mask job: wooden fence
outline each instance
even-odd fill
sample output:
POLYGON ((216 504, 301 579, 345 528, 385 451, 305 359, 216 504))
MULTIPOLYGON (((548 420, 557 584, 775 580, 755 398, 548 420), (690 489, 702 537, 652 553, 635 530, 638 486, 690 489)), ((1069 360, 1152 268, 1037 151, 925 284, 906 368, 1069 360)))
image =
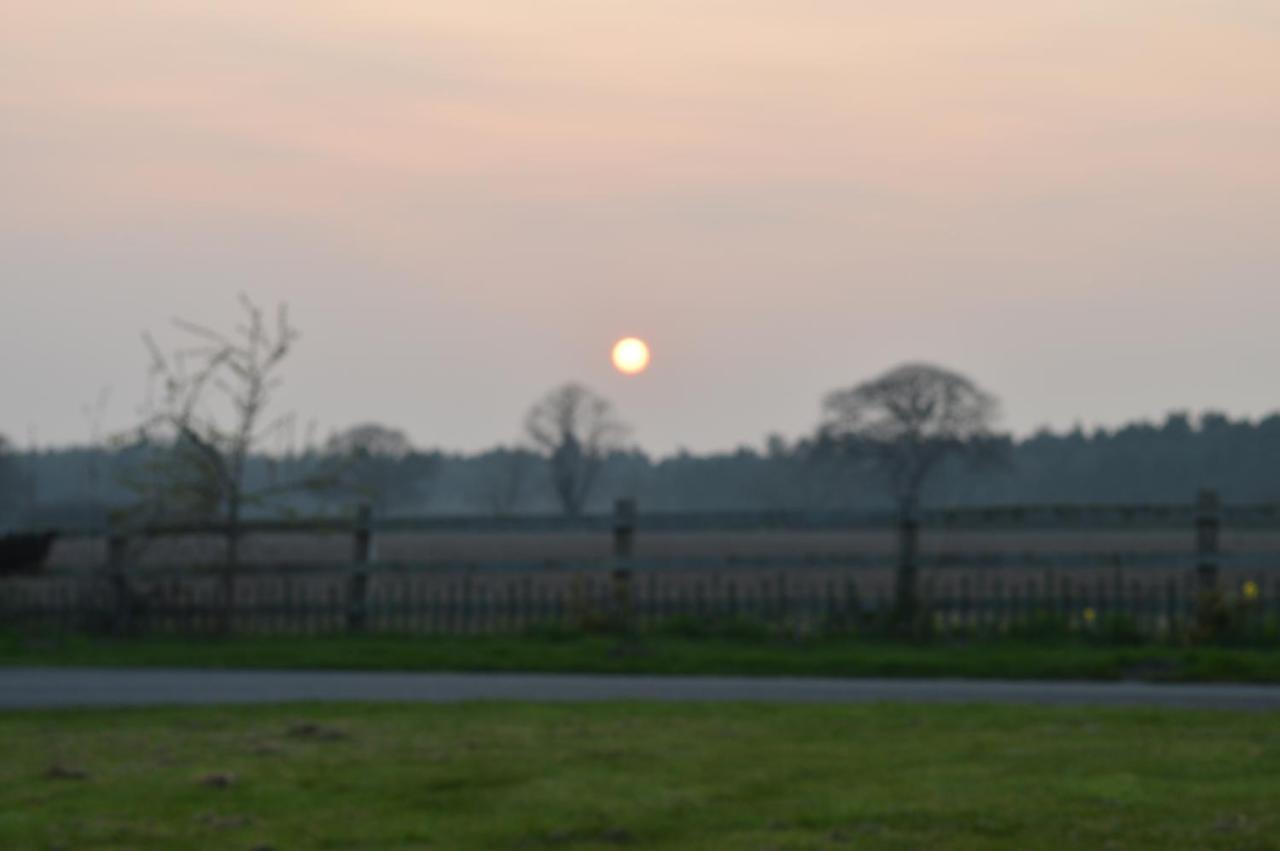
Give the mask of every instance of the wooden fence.
POLYGON ((621 500, 612 516, 579 519, 375 519, 364 509, 352 520, 252 523, 246 533, 349 535, 350 559, 331 564, 283 563, 226 571, 218 566, 131 564, 130 539, 218 533, 207 526, 140 529, 108 535, 105 561, 0 580, 0 624, 9 629, 133 633, 194 633, 227 630, 249 634, 393 633, 473 634, 516 631, 548 625, 653 628, 666 623, 753 622, 802 631, 860 628, 880 617, 891 604, 894 572, 905 564, 919 571, 922 602, 939 628, 1002 630, 1047 623, 1084 630, 1124 627, 1150 635, 1181 631, 1197 617, 1209 593, 1238 620, 1256 625, 1280 619, 1280 534, 1280 513, 1271 506, 1220 507, 1214 493, 1204 491, 1194 506, 1020 507, 924 512, 918 517, 795 514, 639 515, 633 503, 621 500), (486 536, 538 532, 603 535, 612 543, 600 558, 471 562, 396 562, 377 558, 378 537, 411 531, 429 535, 461 530, 486 536), (761 529, 800 534, 817 530, 882 530, 897 544, 879 551, 770 553, 759 555, 651 557, 636 553, 645 534, 722 535, 731 540, 761 529), (1124 549, 1066 548, 921 549, 920 534, 978 530, 995 542, 1008 532, 1066 531, 1086 543, 1104 533, 1172 530, 1187 546, 1124 549), (1223 529, 1260 534, 1264 546, 1223 548, 1223 529))

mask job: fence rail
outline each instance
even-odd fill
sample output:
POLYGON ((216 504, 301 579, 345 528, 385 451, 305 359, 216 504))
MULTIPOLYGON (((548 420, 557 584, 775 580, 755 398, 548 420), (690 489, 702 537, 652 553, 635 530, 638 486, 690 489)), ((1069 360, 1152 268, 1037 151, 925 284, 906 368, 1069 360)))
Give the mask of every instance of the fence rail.
MULTIPOLYGON (((1191 527, 1201 509, 1197 504, 1038 504, 922 509, 916 514, 920 528, 932 530, 1171 530, 1191 527)), ((646 532, 825 531, 889 530, 899 526, 900 514, 894 511, 770 510, 762 511, 650 511, 637 516, 637 528, 646 532)), ((558 515, 373 517, 368 522, 374 532, 561 533, 607 533, 615 527, 615 514, 594 514, 572 517, 558 515)), ((226 527, 215 522, 154 524, 125 527, 89 526, 60 530, 62 538, 94 538, 117 534, 148 538, 226 533, 226 527)), ((252 518, 241 523, 243 534, 278 533, 349 533, 354 525, 350 515, 303 518, 252 518)), ((1280 503, 1248 505, 1224 505, 1214 509, 1223 528, 1280 530, 1280 503)))

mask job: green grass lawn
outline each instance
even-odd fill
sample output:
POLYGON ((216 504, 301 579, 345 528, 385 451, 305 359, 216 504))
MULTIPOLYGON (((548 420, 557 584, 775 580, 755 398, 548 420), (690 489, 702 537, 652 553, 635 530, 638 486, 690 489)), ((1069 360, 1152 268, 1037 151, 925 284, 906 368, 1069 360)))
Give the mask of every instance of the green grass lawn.
POLYGON ((1161 645, 1116 645, 1061 638, 1039 641, 1005 638, 913 643, 847 638, 812 638, 798 641, 764 637, 687 637, 660 635, 631 640, 581 634, 563 635, 440 637, 370 637, 172 638, 116 639, 77 637, 36 639, 0 635, 0 665, 174 666, 179 667, 487 671, 530 671, 825 676, 923 676, 1098 679, 1130 678, 1173 681, 1225 681, 1280 682, 1280 649, 1249 647, 1177 647, 1161 645))
POLYGON ((449 706, 305 706, 207 709, 34 711, 0 715, 0 847, 7 849, 449 849, 1060 849, 1280 849, 1280 718, 1273 714, 1139 710, 883 706, 827 707, 470 704, 449 706))

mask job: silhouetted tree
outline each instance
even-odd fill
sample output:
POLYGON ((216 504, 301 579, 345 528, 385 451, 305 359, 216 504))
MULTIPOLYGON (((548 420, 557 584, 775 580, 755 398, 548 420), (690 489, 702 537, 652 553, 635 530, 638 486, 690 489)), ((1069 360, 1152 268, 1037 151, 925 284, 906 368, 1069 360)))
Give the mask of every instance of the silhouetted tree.
POLYGON ((175 320, 175 325, 189 337, 190 345, 166 354, 149 335, 143 335, 152 359, 151 375, 159 384, 158 396, 150 401, 150 410, 141 429, 142 438, 153 450, 149 467, 135 482, 153 519, 174 514, 219 520, 225 539, 225 559, 222 577, 223 608, 221 628, 228 629, 245 508, 265 501, 273 492, 294 486, 277 486, 266 492, 250 492, 245 474, 251 453, 284 419, 263 423, 273 393, 280 383, 278 371, 298 336, 282 304, 272 324, 266 320, 261 309, 243 295, 239 297, 246 321, 228 335, 185 320, 175 320))
MULTIPOLYGON (((932 365, 911 363, 898 367, 873 380, 830 393, 823 402, 825 414, 818 440, 841 451, 868 460, 888 487, 905 523, 914 521, 914 512, 926 480, 947 458, 961 454, 984 459, 999 442, 992 431, 999 407, 996 399, 962 375, 932 365)), ((901 561, 895 583, 895 609, 900 617, 913 617, 917 608, 918 582, 913 559, 901 561)))
POLYGON ((369 423, 352 427, 331 437, 326 443, 325 452, 334 467, 331 476, 333 487, 357 494, 371 505, 375 512, 386 513, 398 506, 409 505, 420 506, 426 502, 426 487, 438 470, 439 455, 416 452, 404 431, 369 423))
POLYGON ((629 431, 615 413, 611 403, 580 384, 568 383, 549 392, 531 408, 526 419, 526 430, 533 444, 543 452, 548 462, 554 493, 566 516, 576 516, 580 514, 596 481, 602 465, 609 453, 620 448, 629 431))
POLYGON ((375 423, 364 423, 349 428, 330 437, 325 445, 325 451, 332 454, 343 455, 358 453, 397 459, 406 457, 413 452, 412 443, 403 431, 375 423))

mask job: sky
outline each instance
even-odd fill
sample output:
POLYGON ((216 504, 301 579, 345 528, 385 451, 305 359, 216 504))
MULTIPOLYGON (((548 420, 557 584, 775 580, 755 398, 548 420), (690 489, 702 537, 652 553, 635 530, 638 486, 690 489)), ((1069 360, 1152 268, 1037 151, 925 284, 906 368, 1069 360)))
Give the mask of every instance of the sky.
POLYGON ((908 361, 931 361, 965 373, 1003 401, 1003 427, 1020 434, 1212 408, 1252 418, 1280 406, 1280 6, 1272 0, 893 0, 560 0, 410 1, 6 0, 0 19, 0 428, 17 443, 68 444, 135 423, 146 385, 145 329, 167 347, 184 344, 172 316, 232 327, 240 291, 266 306, 287 301, 301 334, 275 405, 324 432, 371 420, 405 429, 418 444, 465 451, 518 440, 525 409, 554 384, 577 379, 612 400, 648 451, 728 449, 814 428, 822 396, 908 361), (650 341, 654 364, 640 377, 618 376, 608 363, 611 343, 630 334, 650 341), (85 413, 107 389, 101 417, 85 413))

